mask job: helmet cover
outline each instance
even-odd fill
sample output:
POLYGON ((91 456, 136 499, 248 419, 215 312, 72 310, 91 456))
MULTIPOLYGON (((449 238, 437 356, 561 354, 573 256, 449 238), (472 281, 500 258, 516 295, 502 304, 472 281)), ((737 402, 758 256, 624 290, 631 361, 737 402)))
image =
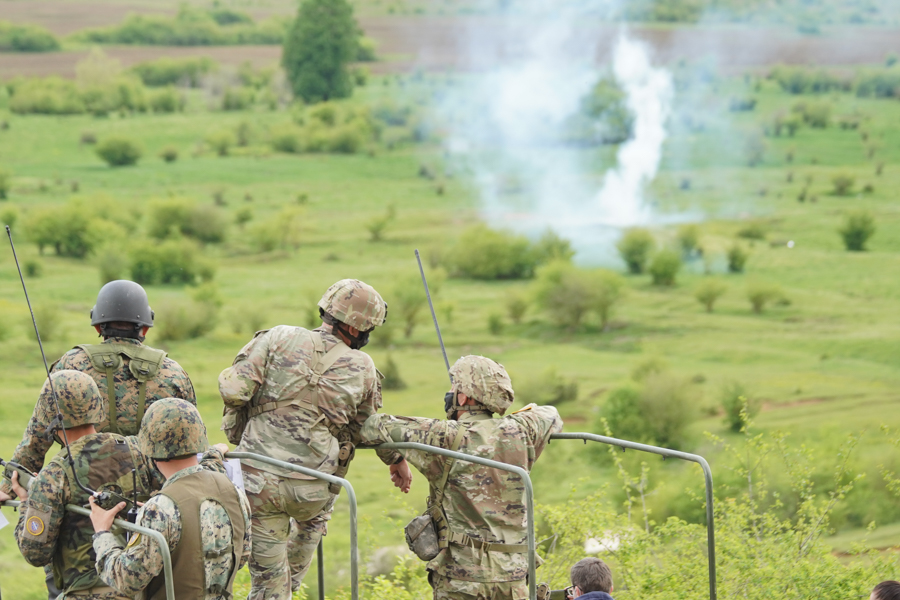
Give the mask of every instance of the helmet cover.
POLYGON ((370 331, 376 327, 385 323, 387 315, 387 305, 378 292, 371 286, 361 281, 353 279, 344 279, 333 284, 323 295, 318 304, 321 309, 336 320, 347 325, 355 328, 362 332, 370 331))
POLYGON ((514 393, 511 383, 511 379, 502 365, 488 358, 481 356, 470 355, 460 358, 451 368, 450 373, 456 390, 473 399, 488 409, 501 415, 513 403, 514 393))
POLYGON ((39 398, 39 405, 45 416, 43 421, 49 424, 57 415, 56 406, 53 400, 52 391, 55 391, 59 404, 59 409, 62 416, 62 428, 67 429, 90 424, 96 425, 104 421, 107 416, 107 402, 101 395, 93 378, 85 373, 73 370, 61 370, 51 374, 51 380, 45 380, 39 398))
POLYGON ((139 447, 142 454, 151 458, 164 460, 204 452, 209 448, 206 428, 196 407, 185 400, 174 398, 168 398, 154 402, 148 409, 143 418, 138 436, 139 447))

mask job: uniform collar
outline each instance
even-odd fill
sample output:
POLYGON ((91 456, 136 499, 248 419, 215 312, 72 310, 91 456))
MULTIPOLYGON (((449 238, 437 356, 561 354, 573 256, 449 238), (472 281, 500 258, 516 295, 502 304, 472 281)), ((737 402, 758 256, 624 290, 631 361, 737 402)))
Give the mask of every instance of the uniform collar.
POLYGON ((463 414, 457 418, 457 422, 471 422, 487 420, 491 420, 493 416, 489 413, 485 412, 476 412, 474 413, 466 411, 458 411, 463 414))
POLYGON ((110 338, 103 340, 102 344, 114 344, 112 343, 121 344, 130 344, 140 346, 143 344, 138 340, 133 338, 117 337, 110 337, 110 338))
POLYGON ((166 486, 171 484, 182 478, 205 469, 202 465, 196 465, 181 470, 174 474, 173 476, 166 480, 165 484, 166 486))

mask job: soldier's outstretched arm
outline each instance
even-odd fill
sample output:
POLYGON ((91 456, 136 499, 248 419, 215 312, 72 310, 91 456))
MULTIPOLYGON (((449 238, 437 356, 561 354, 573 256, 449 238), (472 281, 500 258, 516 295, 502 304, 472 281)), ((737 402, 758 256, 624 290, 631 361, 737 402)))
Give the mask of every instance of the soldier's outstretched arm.
MULTIPOLYGON (((11 461, 20 464, 29 470, 36 473, 43 467, 45 457, 53 443, 47 434, 48 423, 44 421, 44 413, 38 409, 39 402, 35 408, 20 442, 14 451, 11 461)), ((3 480, 0 490, 9 495, 12 490, 8 481, 3 480)))
POLYGON ((265 380, 269 352, 267 332, 261 332, 237 354, 232 366, 225 369, 220 373, 218 380, 220 394, 226 406, 238 408, 249 402, 259 389, 265 380))
MULTIPOLYGON (((385 414, 376 414, 369 417, 362 427, 361 436, 363 443, 372 445, 390 442, 414 442, 448 448, 453 444, 448 433, 451 429, 448 422, 435 419, 396 416, 385 414)), ((403 453, 408 461, 430 481, 437 480, 441 476, 443 460, 439 455, 415 450, 404 450, 403 453)))
POLYGON ((41 567, 51 563, 56 549, 56 544, 68 499, 65 484, 66 479, 62 470, 56 463, 51 463, 36 476, 28 493, 28 497, 19 508, 20 516, 15 531, 15 537, 20 551, 27 562, 33 566, 41 567))

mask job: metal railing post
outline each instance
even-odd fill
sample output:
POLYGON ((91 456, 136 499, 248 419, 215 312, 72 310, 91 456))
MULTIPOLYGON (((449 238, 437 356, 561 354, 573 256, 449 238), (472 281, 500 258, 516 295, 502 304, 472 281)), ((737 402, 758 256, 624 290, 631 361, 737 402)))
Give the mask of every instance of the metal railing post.
MULTIPOLYGON (((230 452, 225 454, 226 458, 244 459, 267 464, 300 473, 332 483, 340 485, 347 491, 350 513, 351 563, 351 600, 359 600, 358 550, 357 499, 352 485, 345 479, 275 459, 253 453, 239 452, 230 452)), ((320 587, 320 598, 324 598, 324 590, 320 587)), ((320 569, 320 582, 324 577, 324 573, 320 569)), ((320 559, 323 554, 319 554, 320 559)))
POLYGON ((534 498, 532 482, 527 471, 520 467, 484 458, 429 445, 412 442, 390 442, 375 446, 357 447, 363 449, 417 450, 441 455, 498 469, 517 474, 521 477, 525 485, 527 525, 528 565, 528 574, 529 596, 530 600, 536 600, 536 589, 535 560, 536 553, 534 523, 534 498))
POLYGON ((324 579, 325 575, 324 570, 324 558, 323 539, 320 538, 320 541, 317 547, 317 558, 318 592, 319 600, 325 600, 324 587, 325 583, 324 579))
MULTIPOLYGON (((131 523, 120 519, 115 519, 114 524, 126 530, 145 535, 154 540, 159 547, 163 560, 163 565, 166 595, 167 600, 175 600, 174 584, 171 557, 167 542, 163 535, 157 531, 132 524, 131 523)), ((90 517, 90 510, 69 503, 65 508, 69 511, 84 516, 90 517)), ((2 506, 8 506, 18 508, 22 502, 19 501, 9 501, 2 503, 2 506)))
POLYGON ((577 439, 596 442, 649 453, 675 458, 699 464, 704 474, 706 493, 706 511, 708 546, 709 580, 709 594, 710 600, 717 600, 717 592, 715 551, 713 480, 711 470, 707 462, 702 456, 654 446, 588 433, 558 433, 550 436, 550 440, 577 439))

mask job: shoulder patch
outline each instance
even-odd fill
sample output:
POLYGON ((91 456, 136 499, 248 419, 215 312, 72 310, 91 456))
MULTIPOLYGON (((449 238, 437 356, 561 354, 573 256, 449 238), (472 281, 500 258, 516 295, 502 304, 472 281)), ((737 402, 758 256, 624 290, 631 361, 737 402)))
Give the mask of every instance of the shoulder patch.
POLYGON ((136 545, 140 542, 141 538, 141 534, 140 533, 136 533, 131 536, 126 546, 126 548, 130 548, 136 545))
POLYGON ((531 403, 522 408, 511 413, 512 414, 517 414, 519 413, 531 411, 535 406, 535 404, 531 403))
POLYGON ((43 520, 37 516, 31 516, 27 518, 25 526, 26 531, 33 536, 37 537, 44 533, 45 529, 45 525, 43 520))

